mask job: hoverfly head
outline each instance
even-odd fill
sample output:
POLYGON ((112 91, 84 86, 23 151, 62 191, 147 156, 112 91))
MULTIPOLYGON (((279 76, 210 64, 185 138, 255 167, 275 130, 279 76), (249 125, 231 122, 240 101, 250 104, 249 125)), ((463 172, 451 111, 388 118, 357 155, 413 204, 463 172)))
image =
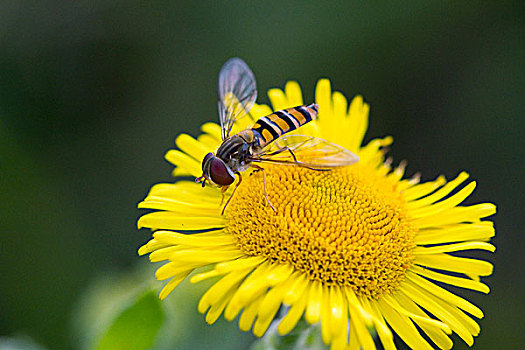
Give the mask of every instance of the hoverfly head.
POLYGON ((212 153, 208 153, 204 158, 202 164, 203 175, 195 180, 198 182, 202 182, 204 188, 205 181, 207 180, 213 184, 220 186, 228 186, 233 183, 235 179, 235 175, 222 159, 218 158, 212 153))

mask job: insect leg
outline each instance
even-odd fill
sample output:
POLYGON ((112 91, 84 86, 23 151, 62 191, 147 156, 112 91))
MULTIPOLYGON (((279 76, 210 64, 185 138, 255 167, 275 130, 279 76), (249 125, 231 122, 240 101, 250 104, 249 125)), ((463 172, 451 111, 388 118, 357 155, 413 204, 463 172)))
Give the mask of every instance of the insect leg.
POLYGON ((267 156, 271 156, 276 155, 285 151, 289 151, 293 158, 295 162, 299 164, 295 155, 291 149, 289 147, 285 146, 271 153, 266 154, 267 156))
POLYGON ((261 171, 263 175, 264 192, 266 200, 270 206, 274 211, 274 212, 278 212, 277 211, 272 204, 269 199, 267 195, 266 187, 266 183, 265 178, 264 168, 258 166, 252 163, 251 166, 257 169, 255 170, 257 171, 261 171))
MULTIPOLYGON (((242 181, 242 177, 240 173, 235 173, 239 176, 239 180, 234 189, 232 193, 228 199, 221 213, 221 215, 224 215, 225 210, 227 206, 233 197, 235 193, 236 190, 242 181)), ((228 187, 225 186, 223 191, 222 189, 221 189, 223 196, 223 200, 224 198, 224 194, 228 187)), ((221 200, 221 204, 222 206, 222 202, 221 200)))
POLYGON ((303 167, 311 170, 318 171, 329 171, 332 169, 315 168, 303 165, 302 163, 298 161, 295 155, 292 150, 289 147, 285 146, 276 151, 266 154, 266 156, 271 156, 276 155, 285 151, 289 151, 297 166, 303 167))
POLYGON ((306 166, 301 166, 311 170, 318 171, 331 171, 332 169, 315 168, 314 168, 306 166))

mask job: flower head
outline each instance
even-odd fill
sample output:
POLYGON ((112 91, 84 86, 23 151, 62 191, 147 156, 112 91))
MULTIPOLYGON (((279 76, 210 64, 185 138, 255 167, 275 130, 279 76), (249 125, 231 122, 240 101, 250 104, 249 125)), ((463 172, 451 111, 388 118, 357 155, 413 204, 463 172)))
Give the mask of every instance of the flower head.
MULTIPOLYGON (((368 123, 368 106, 358 95, 348 106, 346 98, 339 92, 331 92, 329 80, 323 79, 317 84, 315 101, 319 106, 319 118, 295 132, 322 138, 340 145, 357 154, 361 160, 356 164, 330 171, 318 171, 302 167, 281 165, 264 165, 264 172, 245 171, 243 181, 225 212, 221 216, 221 191, 212 187, 203 188, 189 181, 155 185, 139 207, 156 210, 141 217, 138 226, 153 229, 153 238, 138 250, 141 255, 149 253, 152 262, 166 262, 155 272, 158 280, 169 280, 160 293, 160 299, 164 298, 195 269, 207 266, 189 279, 194 283, 210 278, 219 278, 202 297, 198 307, 211 325, 222 313, 226 319, 233 320, 240 314, 239 327, 260 337, 264 334, 282 306, 288 306, 277 328, 280 335, 289 333, 302 317, 311 325, 320 321, 323 341, 336 349, 374 349, 374 331, 386 349, 394 349, 393 331, 413 349, 431 349, 430 340, 443 350, 453 346, 449 336, 453 331, 470 346, 480 329, 472 317, 480 318, 484 315, 477 306, 439 286, 434 282, 489 293, 489 288, 479 279, 492 273, 491 263, 455 254, 468 250, 494 251, 495 247, 488 242, 494 234, 493 222, 481 220, 495 213, 495 205, 488 203, 466 206, 460 204, 475 190, 475 181, 463 186, 469 175, 463 172, 449 182, 442 175, 433 181, 421 183, 418 176, 404 180, 404 162, 394 168, 386 158, 384 148, 392 143, 392 138, 374 139, 365 146, 361 145, 368 123), (269 199, 276 211, 268 205, 269 199)), ((174 176, 201 175, 200 162, 208 152, 216 150, 221 142, 221 130, 217 124, 207 123, 202 126, 203 133, 196 139, 184 134, 175 139, 178 150, 170 150, 165 157, 176 166, 174 176)), ((288 82, 284 91, 273 89, 268 92, 274 111, 304 104, 298 83, 288 82)), ((249 127, 259 118, 272 112, 267 105, 255 105, 250 112, 250 118, 239 119, 232 132, 249 127)))

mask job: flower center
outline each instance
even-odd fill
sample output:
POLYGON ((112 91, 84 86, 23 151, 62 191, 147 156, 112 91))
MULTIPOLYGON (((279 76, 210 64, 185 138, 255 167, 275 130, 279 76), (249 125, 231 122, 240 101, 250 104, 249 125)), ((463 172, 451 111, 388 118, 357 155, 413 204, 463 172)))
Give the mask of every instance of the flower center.
POLYGON ((264 256, 273 261, 291 264, 295 269, 303 272, 312 280, 316 280, 328 285, 350 286, 357 295, 376 298, 382 294, 393 291, 404 277, 413 260, 411 251, 415 244, 413 240, 416 229, 410 225, 401 195, 396 189, 395 183, 365 164, 358 163, 348 167, 327 171, 319 171, 293 166, 283 166, 265 165, 266 189, 268 198, 277 211, 273 211, 265 197, 262 171, 244 174, 243 180, 227 209, 227 230, 236 237, 239 248, 248 255, 264 256))

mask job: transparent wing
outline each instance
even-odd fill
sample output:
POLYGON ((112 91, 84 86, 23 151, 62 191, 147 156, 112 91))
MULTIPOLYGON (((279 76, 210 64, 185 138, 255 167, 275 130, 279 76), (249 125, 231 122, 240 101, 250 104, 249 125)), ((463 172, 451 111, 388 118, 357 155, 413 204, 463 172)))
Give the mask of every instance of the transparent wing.
POLYGON ((218 108, 223 140, 227 138, 236 120, 247 114, 252 107, 257 97, 256 83, 253 73, 246 63, 241 58, 230 58, 223 66, 219 74, 218 85, 218 108))
POLYGON ((318 169, 339 167, 351 165, 359 160, 358 156, 346 149, 338 145, 322 139, 310 136, 300 135, 285 135, 266 147, 258 154, 253 157, 252 161, 257 162, 264 162, 295 165, 318 169))

